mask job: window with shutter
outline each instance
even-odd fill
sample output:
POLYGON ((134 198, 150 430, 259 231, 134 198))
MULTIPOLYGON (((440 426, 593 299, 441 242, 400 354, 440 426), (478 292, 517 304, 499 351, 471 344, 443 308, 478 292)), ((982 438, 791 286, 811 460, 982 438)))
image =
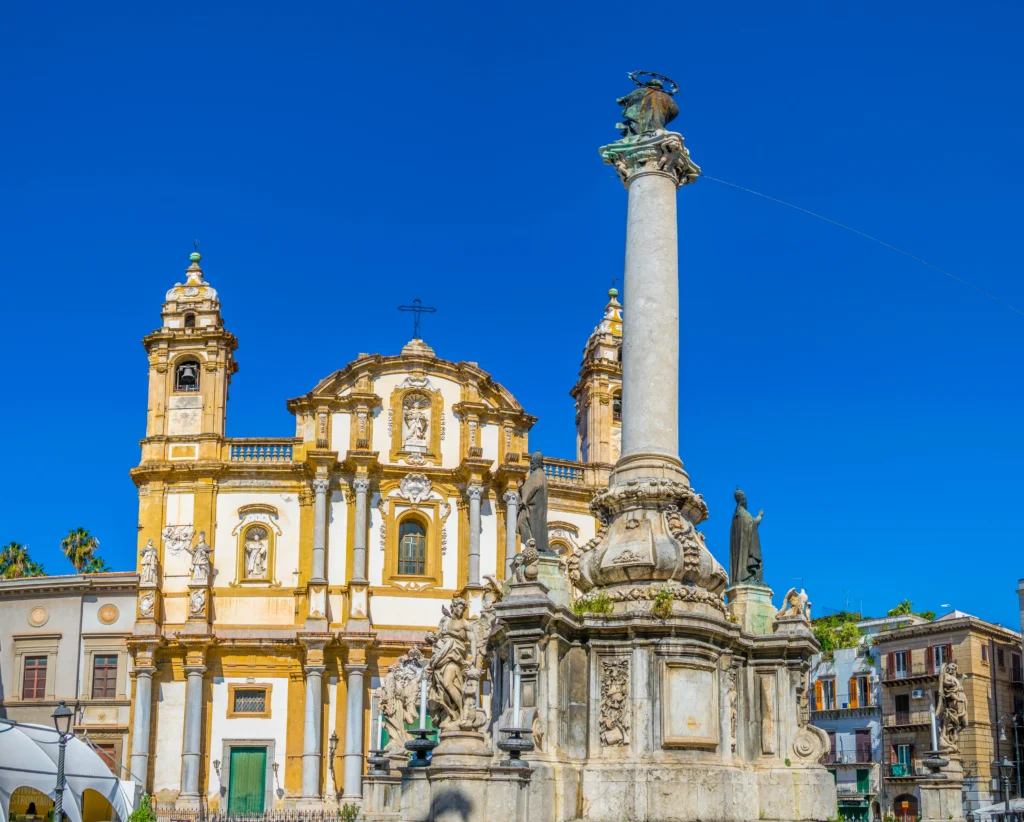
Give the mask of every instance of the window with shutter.
POLYGON ((849 691, 848 700, 848 708, 856 708, 859 706, 858 697, 859 697, 858 690, 858 682, 856 677, 851 677, 848 684, 849 691))
POLYGON ((823 691, 822 680, 815 680, 814 699, 814 703, 813 710, 823 710, 824 708, 823 691))

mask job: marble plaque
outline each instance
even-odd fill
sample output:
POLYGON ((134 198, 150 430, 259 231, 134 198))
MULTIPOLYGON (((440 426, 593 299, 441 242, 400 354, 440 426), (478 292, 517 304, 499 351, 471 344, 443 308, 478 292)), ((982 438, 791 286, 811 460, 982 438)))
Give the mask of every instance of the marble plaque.
POLYGON ((168 399, 167 424, 167 434, 171 436, 178 435, 188 435, 201 433, 202 421, 203 397, 194 395, 186 396, 173 396, 168 399))
POLYGON ((718 746, 720 735, 719 686, 717 668, 697 663, 667 662, 663 664, 661 696, 662 735, 663 747, 718 746))

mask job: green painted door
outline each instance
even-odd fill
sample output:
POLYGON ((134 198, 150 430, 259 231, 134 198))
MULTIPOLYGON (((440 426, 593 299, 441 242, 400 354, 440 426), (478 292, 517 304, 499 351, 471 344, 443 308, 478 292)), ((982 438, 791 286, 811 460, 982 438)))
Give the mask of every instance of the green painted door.
POLYGON ((857 769, 856 773, 857 785, 857 793, 862 794, 870 794, 870 770, 866 769, 857 769))
POLYGON ((262 813, 264 808, 267 750, 261 747, 235 747, 231 749, 228 806, 228 813, 235 814, 262 813))

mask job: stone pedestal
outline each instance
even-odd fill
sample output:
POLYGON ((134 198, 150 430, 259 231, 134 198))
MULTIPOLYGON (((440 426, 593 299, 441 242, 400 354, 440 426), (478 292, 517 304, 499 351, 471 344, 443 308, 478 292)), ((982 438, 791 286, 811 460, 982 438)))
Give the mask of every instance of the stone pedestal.
POLYGON ((743 584, 730 587, 726 592, 731 615, 744 630, 755 635, 767 635, 773 633, 773 625, 777 611, 772 603, 773 591, 766 586, 743 584))
POLYGON ((962 794, 963 780, 963 770, 959 757, 930 750, 925 756, 923 764, 933 771, 931 778, 922 778, 918 780, 920 795, 920 822, 960 822, 964 819, 962 794))
MULTIPOLYGON (((397 818, 405 822, 533 822, 547 818, 543 808, 538 808, 536 814, 531 815, 529 790, 531 773, 529 768, 501 768, 496 766, 480 768, 452 768, 402 769, 400 809, 397 817, 367 801, 363 816, 369 822, 379 822, 397 818)), ((387 792, 385 788, 367 793, 368 798, 387 792)))
POLYGON ((572 600, 571 587, 563 569, 563 560, 555 556, 541 556, 538 563, 538 582, 546 588, 549 597, 555 604, 568 608, 572 600))
POLYGON ((438 745, 432 752, 431 766, 435 768, 474 768, 487 767, 493 756, 493 750, 485 743, 484 734, 475 731, 449 730, 440 732, 438 745))

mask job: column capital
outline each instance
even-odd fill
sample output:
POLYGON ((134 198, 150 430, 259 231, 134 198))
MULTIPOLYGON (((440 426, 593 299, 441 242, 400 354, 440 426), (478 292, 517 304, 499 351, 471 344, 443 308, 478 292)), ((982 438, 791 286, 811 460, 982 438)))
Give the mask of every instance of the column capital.
POLYGON ((600 148, 600 153, 605 163, 613 166, 627 188, 634 179, 649 174, 663 176, 671 179, 677 188, 695 181, 701 174, 700 168, 691 160, 682 135, 676 132, 660 130, 638 137, 632 136, 600 148))
POLYGON ((355 673, 364 673, 370 667, 365 663, 345 663, 343 667, 344 673, 348 674, 355 673))
POLYGON ((187 662, 183 667, 184 672, 188 675, 193 674, 203 675, 207 670, 207 666, 204 664, 191 664, 187 662))
POLYGON ((312 674, 321 676, 325 673, 326 667, 324 664, 305 664, 303 667, 304 673, 308 676, 312 674))
POLYGON ((469 485, 466 490, 466 494, 467 498, 473 501, 480 501, 484 492, 483 486, 479 485, 469 485))
POLYGON ((358 478, 353 481, 352 485, 354 490, 357 494, 365 494, 369 491, 371 483, 369 479, 363 478, 358 478))
POLYGON ((315 494, 320 495, 326 495, 330 488, 330 480, 326 478, 317 478, 312 481, 311 485, 315 494))
POLYGON ((518 492, 510 489, 505 492, 502 497, 506 505, 514 505, 518 506, 521 500, 520 496, 518 492))

